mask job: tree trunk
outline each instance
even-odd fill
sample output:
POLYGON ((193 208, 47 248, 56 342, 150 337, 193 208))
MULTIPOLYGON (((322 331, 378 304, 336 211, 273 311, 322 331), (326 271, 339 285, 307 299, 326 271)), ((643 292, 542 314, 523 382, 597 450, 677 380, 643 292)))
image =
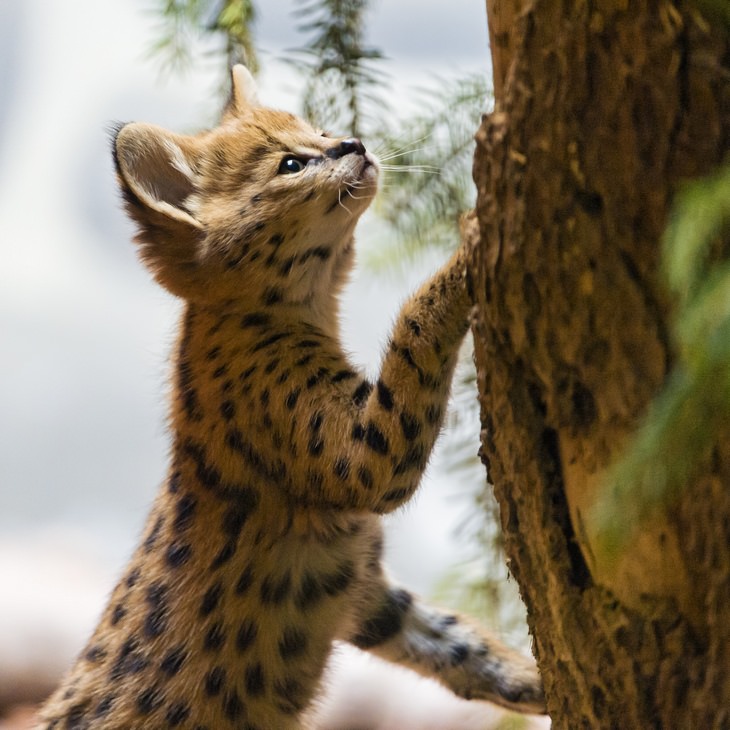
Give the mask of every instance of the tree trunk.
POLYGON ((499 502, 509 564, 522 592, 555 728, 730 728, 730 437, 718 433, 712 459, 702 476, 686 486, 681 497, 649 520, 616 560, 603 559, 583 526, 606 468, 621 452, 646 407, 663 385, 674 360, 668 322, 671 303, 658 275, 660 242, 674 193, 682 181, 708 173, 726 157, 730 144, 730 43, 722 27, 691 4, 652 0, 592 0, 577 2, 538 0, 487 0, 494 70, 495 108, 478 131, 474 172, 478 190, 478 237, 470 267, 477 307, 474 328, 482 418, 482 453, 499 502))

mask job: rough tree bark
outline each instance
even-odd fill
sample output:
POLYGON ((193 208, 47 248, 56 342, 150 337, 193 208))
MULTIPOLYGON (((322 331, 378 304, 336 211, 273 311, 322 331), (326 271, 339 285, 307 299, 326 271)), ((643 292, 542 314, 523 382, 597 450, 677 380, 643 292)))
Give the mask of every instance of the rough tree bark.
POLYGON ((605 468, 620 452, 645 407, 660 389, 674 360, 668 326, 671 304, 658 277, 659 244, 674 193, 683 180, 706 174, 726 158, 730 145, 730 43, 722 28, 689 3, 654 0, 487 0, 494 70, 495 106, 478 131, 474 172, 478 190, 478 237, 470 267, 477 307, 474 328, 483 427, 482 452, 499 504, 510 566, 523 594, 554 728, 730 728, 730 433, 718 434, 712 458, 703 475, 686 488, 681 499, 647 523, 616 562, 599 558, 583 526, 605 468))

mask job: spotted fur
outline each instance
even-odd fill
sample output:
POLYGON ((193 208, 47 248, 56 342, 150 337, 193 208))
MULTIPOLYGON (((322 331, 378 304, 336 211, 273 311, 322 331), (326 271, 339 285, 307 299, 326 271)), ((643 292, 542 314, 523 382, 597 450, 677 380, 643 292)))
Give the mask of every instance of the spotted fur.
POLYGON ((463 697, 486 699, 523 711, 543 711, 542 691, 534 665, 460 618, 422 606, 409 591, 390 585, 381 568, 382 533, 378 518, 407 502, 417 488, 442 421, 457 351, 467 329, 468 302, 460 253, 405 303, 393 330, 377 381, 372 384, 347 360, 338 336, 337 295, 352 264, 354 226, 376 192, 378 164, 358 139, 331 139, 290 114, 259 107, 250 75, 239 66, 233 72, 233 94, 218 128, 193 136, 177 135, 144 123, 122 126, 114 141, 115 160, 128 211, 136 223, 141 257, 161 284, 185 301, 175 363, 170 472, 151 512, 144 535, 93 636, 41 714, 40 728, 163 728, 275 730, 304 727, 334 640, 340 639, 435 678, 463 697))

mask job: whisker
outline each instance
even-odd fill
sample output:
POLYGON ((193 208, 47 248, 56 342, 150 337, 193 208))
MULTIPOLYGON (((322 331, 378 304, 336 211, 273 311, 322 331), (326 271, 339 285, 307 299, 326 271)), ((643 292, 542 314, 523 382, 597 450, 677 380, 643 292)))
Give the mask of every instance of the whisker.
POLYGON ((382 166, 382 169, 389 172, 401 172, 405 173, 410 172, 420 172, 441 173, 441 168, 434 165, 423 164, 421 165, 411 165, 407 166, 393 165, 386 165, 382 166))
MULTIPOLYGON (((344 209, 348 214, 348 215, 352 216, 352 211, 344 205, 343 201, 342 200, 342 189, 338 189, 338 205, 344 209)), ((349 191, 348 194, 349 196, 349 191)))
MULTIPOLYGON (((392 148, 387 156, 382 159, 392 159, 394 155, 399 156, 414 151, 418 151, 418 148, 408 149, 410 146, 417 145, 424 140, 432 136, 432 133, 428 133, 414 140, 410 140, 404 145, 392 148)), ((375 152, 379 157, 379 151, 387 149, 386 144, 384 143, 382 145, 378 145, 375 152)), ((428 149, 426 146, 420 149, 428 149)))
POLYGON ((433 148, 433 146, 429 147, 425 147, 415 147, 410 149, 406 149, 399 151, 394 152, 381 158, 379 158, 381 162, 385 162, 401 157, 418 152, 426 151, 433 148))

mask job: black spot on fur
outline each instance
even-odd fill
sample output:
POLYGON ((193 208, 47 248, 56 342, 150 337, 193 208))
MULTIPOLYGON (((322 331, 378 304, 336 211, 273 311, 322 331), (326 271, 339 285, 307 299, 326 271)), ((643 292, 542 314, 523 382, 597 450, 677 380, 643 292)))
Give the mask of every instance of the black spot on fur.
POLYGON ((80 703, 70 708, 70 709, 66 718, 66 723, 65 727, 69 730, 85 730, 90 727, 86 714, 88 707, 88 703, 80 703))
POLYGON ((409 328, 417 337, 421 335, 421 328, 420 324, 416 321, 412 319, 406 319, 406 323, 409 328))
POLYGON ((226 420, 230 420, 234 418, 236 413, 236 408, 234 402, 230 400, 225 400, 221 405, 220 410, 222 417, 226 420))
POLYGON ((406 488, 400 488, 396 489, 390 490, 383 495, 383 500, 387 502, 399 502, 405 499, 410 493, 410 489, 406 488))
POLYGON ((226 637, 225 631, 222 622, 218 621, 212 624, 206 633, 204 640, 204 649, 207 651, 216 651, 222 648, 225 643, 226 637))
POLYGON ((175 727, 183 723, 190 716, 190 710, 189 706, 181 702, 175 702, 168 707, 165 718, 171 727, 175 727))
POLYGON ((205 691, 208 696, 215 696, 221 692, 226 680, 226 670, 220 666, 216 666, 205 675, 204 682, 204 687, 205 691))
POLYGON ((419 367, 415 361, 411 352, 409 348, 405 347, 400 347, 393 344, 393 348, 409 367, 418 371, 420 371, 419 367))
POLYGON ((149 714, 156 710, 162 703, 164 699, 158 688, 154 687, 149 687, 141 692, 137 697, 136 703, 138 712, 142 714, 149 714))
POLYGON ((228 373, 228 367, 224 364, 215 369, 212 375, 213 379, 220 379, 228 373))
POLYGON ((409 448, 399 462, 394 465, 392 473, 395 477, 414 469, 422 470, 425 465, 427 460, 427 456, 423 446, 420 444, 415 444, 409 448))
POLYGON ((179 492, 181 480, 181 471, 176 469, 170 476, 168 482, 168 491, 173 494, 175 494, 179 492))
POLYGON ((144 552, 150 552, 157 542, 165 519, 161 516, 158 516, 146 537, 143 544, 144 552))
POLYGON ((290 273, 294 265, 296 258, 295 256, 291 256, 282 261, 279 267, 279 276, 286 277, 290 273))
POLYGON ((263 339, 256 343, 250 352, 254 353, 267 348, 279 341, 288 337, 288 333, 284 332, 276 332, 263 339))
POLYGON ((304 610, 318 603, 324 595, 324 591, 321 583, 317 576, 308 573, 303 576, 299 589, 295 597, 295 604, 300 610, 304 610))
POLYGON ((284 631, 278 643, 278 649, 280 657, 285 660, 300 656, 306 651, 307 643, 307 636, 301 629, 294 627, 287 627, 284 631))
POLYGON ((234 593, 238 596, 244 595, 249 589, 253 582, 253 572, 251 566, 248 566, 240 575, 234 588, 234 593))
POLYGON ((188 418, 192 421, 199 422, 203 417, 203 412, 198 397, 197 392, 193 385, 192 368, 186 352, 187 344, 187 336, 181 344, 179 357, 177 367, 177 384, 182 402, 183 408, 188 418))
POLYGON ((387 455, 389 449, 389 445, 386 437, 373 422, 368 422, 365 433, 365 444, 373 451, 381 455, 387 455))
POLYGON ((252 312, 243 316, 240 323, 241 328, 264 327, 269 326, 271 322, 271 317, 269 314, 261 312, 252 312))
POLYGON ((208 615, 216 609, 224 592, 222 582, 218 581, 208 588, 203 597, 200 608, 200 615, 203 617, 208 615))
POLYGON ((323 421, 323 415, 321 411, 317 411, 310 417, 309 426, 310 430, 317 432, 321 428, 323 421))
POLYGON ((187 456, 191 458, 195 465, 196 478, 200 481, 201 485, 207 489, 214 490, 218 488, 222 478, 220 473, 217 469, 206 462, 206 457, 204 448, 188 438, 183 447, 187 456))
POLYGON ((353 643, 360 648, 367 649, 383 643, 391 638, 401 630, 404 618, 410 609, 412 602, 412 595, 403 589, 390 589, 385 596, 385 601, 374 615, 363 623, 358 633, 353 639, 353 643))
POLYGON ((260 588, 260 597, 263 604, 268 605, 280 605, 288 597, 291 587, 291 577, 288 572, 278 579, 268 576, 263 579, 260 588))
POLYGON ((262 695, 265 689, 265 678, 262 665, 258 662, 246 668, 245 675, 245 682, 246 688, 250 696, 255 697, 262 695))
POLYGON ((301 610, 306 610, 316 605, 327 596, 334 597, 345 591, 354 579, 355 573, 354 563, 347 561, 339 565, 335 571, 318 575, 306 573, 303 577, 295 597, 295 605, 301 610))
POLYGON ((143 630, 146 637, 153 638, 159 636, 163 633, 167 625, 167 586, 159 582, 154 582, 147 590, 146 599, 149 609, 144 621, 143 630))
POLYGON ((374 480, 372 474, 368 468, 363 466, 360 466, 357 473, 358 479, 364 488, 371 489, 373 485, 374 480))
POLYGON ((223 517, 222 526, 223 531, 229 538, 234 539, 238 537, 246 522, 250 515, 255 511, 258 506, 259 500, 259 493, 250 487, 240 486, 237 491, 235 502, 225 513, 223 517))
MULTIPOLYGON (((245 438, 241 430, 231 427, 226 433, 225 440, 228 447, 237 452, 250 467, 260 476, 277 484, 286 477, 286 466, 279 458, 272 463, 266 462, 260 452, 256 450, 252 442, 245 438)), ((230 488, 230 491, 226 496, 232 498, 237 497, 243 488, 230 488)), ((253 490, 247 490, 253 494, 253 490)))
POLYGON ((213 572, 217 570, 231 560, 237 549, 237 542, 234 540, 228 540, 216 555, 210 565, 210 571, 213 572))
POLYGON ((240 626, 236 635, 235 645, 238 652, 242 653, 248 649, 254 642, 258 633, 258 629, 255 623, 249 620, 245 620, 240 626))
POLYGON ((322 580, 322 587, 325 593, 331 597, 338 595, 346 590, 352 582, 355 576, 355 569, 354 564, 350 561, 346 561, 339 565, 337 569, 333 572, 325 575, 322 580))
POLYGON ((115 699, 113 695, 107 695, 102 698, 95 709, 94 713, 95 717, 102 717, 108 714, 112 708, 115 699))
POLYGON ((285 400, 285 405, 288 410, 293 410, 296 405, 298 399, 300 394, 300 389, 295 389, 288 394, 285 400))
POLYGON ((96 663, 102 661, 107 655, 107 651, 103 648, 97 645, 89 648, 84 655, 84 658, 88 661, 92 663, 96 663))
POLYGON ((307 389, 311 389, 321 382, 329 374, 329 370, 324 367, 319 367, 317 372, 313 374, 307 379, 306 384, 307 389))
POLYGON ((317 258, 323 261, 327 261, 330 257, 332 252, 329 248, 322 246, 318 246, 307 250, 300 254, 299 259, 300 263, 304 263, 311 258, 317 258))
POLYGON ((174 676, 179 672, 187 656, 185 649, 180 645, 166 654, 160 665, 161 671, 170 676, 174 676))
POLYGON ((136 674, 141 672, 149 666, 149 661, 146 657, 140 650, 140 642, 136 637, 130 636, 122 645, 111 667, 109 675, 111 681, 116 682, 130 674, 136 674))
POLYGON ((355 390, 352 395, 352 399, 356 406, 361 406, 366 401, 373 388, 372 384, 366 380, 363 380, 355 390))
POLYGON ((340 457, 335 461, 333 469, 334 474, 341 480, 344 481, 348 479, 350 474, 350 464, 349 460, 345 457, 340 457))
POLYGON ((324 447, 324 441, 318 436, 314 436, 309 440, 308 447, 308 451, 311 456, 316 457, 320 456, 322 454, 324 447))
POLYGON ((357 374, 353 371, 348 369, 343 369, 336 372, 331 378, 331 383, 336 383, 356 377, 357 374))
POLYGON ((262 302, 267 306, 271 306, 279 303, 283 301, 283 294, 282 290, 276 287, 267 287, 264 291, 262 302))
POLYGON ((126 579, 126 583, 127 587, 131 588, 135 586, 141 576, 141 569, 138 567, 136 567, 131 570, 126 579))
POLYGON ((400 415, 400 424, 405 438, 409 441, 415 440, 421 434, 421 425, 419 420, 411 414, 403 410, 400 415))
POLYGON ((362 441, 365 436, 365 430, 361 423, 356 423, 353 427, 351 434, 352 439, 356 441, 362 441))
POLYGON ((458 642, 458 643, 451 645, 448 650, 450 662, 452 666, 457 666, 463 664, 469 656, 469 647, 466 643, 458 642))
POLYGON ((125 616, 127 612, 123 604, 117 603, 112 611, 110 619, 110 624, 115 627, 125 616))
POLYGON ((238 694, 235 689, 226 691, 223 701, 223 712, 229 720, 235 720, 241 716, 244 706, 238 694))
POLYGON ((250 366, 239 375, 239 381, 243 383, 245 381, 249 379, 252 374, 256 372, 257 368, 258 367, 255 365, 250 366))
POLYGON ((190 494, 184 494, 176 504, 176 514, 173 525, 174 529, 179 532, 186 530, 192 524, 197 504, 196 498, 190 494))
POLYGON ((186 543, 174 542, 168 546, 166 553, 166 561, 169 566, 173 568, 177 568, 183 566, 190 558, 192 554, 192 546, 186 543))
POLYGON ((379 404, 387 411, 393 410, 393 396, 391 390, 379 379, 377 382, 377 395, 379 404))

